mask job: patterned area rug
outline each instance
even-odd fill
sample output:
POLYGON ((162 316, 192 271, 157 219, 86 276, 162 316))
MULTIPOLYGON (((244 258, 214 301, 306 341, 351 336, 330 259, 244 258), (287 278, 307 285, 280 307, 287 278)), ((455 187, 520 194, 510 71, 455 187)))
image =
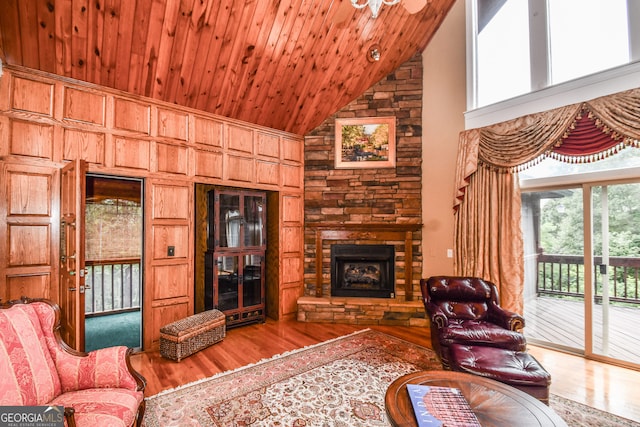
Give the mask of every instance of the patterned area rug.
MULTIPOLYGON (((160 393, 147 399, 144 427, 175 426, 220 426, 355 427, 389 426, 384 407, 385 391, 391 382, 402 375, 419 370, 440 369, 440 364, 431 350, 376 331, 364 330, 356 333, 273 357, 255 364, 160 393)), ((553 395, 552 406, 563 417, 575 418, 573 411, 579 411, 583 420, 570 426, 639 426, 635 423, 615 424, 628 421, 553 395)))

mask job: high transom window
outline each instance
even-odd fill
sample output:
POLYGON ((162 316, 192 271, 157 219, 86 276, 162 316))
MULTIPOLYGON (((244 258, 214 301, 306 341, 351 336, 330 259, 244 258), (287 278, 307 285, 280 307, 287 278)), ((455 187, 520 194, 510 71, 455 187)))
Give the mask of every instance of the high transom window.
POLYGON ((470 8, 470 29, 473 57, 472 78, 472 93, 469 98, 470 109, 481 107, 531 92, 640 60, 639 45, 640 35, 640 2, 631 0, 468 0, 467 4, 470 8))

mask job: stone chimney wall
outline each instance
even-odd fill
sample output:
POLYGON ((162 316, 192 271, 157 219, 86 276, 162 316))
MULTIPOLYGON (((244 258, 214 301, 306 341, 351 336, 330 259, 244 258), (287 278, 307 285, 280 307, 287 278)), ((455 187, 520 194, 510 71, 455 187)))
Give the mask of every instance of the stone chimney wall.
MULTIPOLYGON (((316 266, 316 231, 319 226, 325 227, 350 225, 367 225, 373 232, 376 226, 394 224, 420 224, 422 219, 421 204, 422 122, 422 57, 419 53, 371 88, 365 93, 324 122, 305 137, 305 296, 318 297, 316 266), (396 168, 335 169, 335 118, 380 117, 393 115, 396 119, 396 168)), ((341 243, 370 244, 374 243, 396 245, 396 284, 397 294, 394 303, 404 303, 405 240, 374 242, 364 239, 356 241, 346 241, 341 243)), ((407 266, 413 270, 412 290, 413 300, 419 299, 419 281, 422 268, 421 227, 412 233, 412 258, 407 266)), ((323 270, 322 297, 330 297, 330 282, 329 247, 326 243, 323 247, 323 270)))

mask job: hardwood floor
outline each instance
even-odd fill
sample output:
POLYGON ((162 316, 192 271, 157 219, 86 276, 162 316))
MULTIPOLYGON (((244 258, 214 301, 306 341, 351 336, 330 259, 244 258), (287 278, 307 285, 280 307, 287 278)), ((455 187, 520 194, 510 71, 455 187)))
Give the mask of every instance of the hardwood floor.
MULTIPOLYGON (((159 351, 148 351, 132 356, 132 365, 147 378, 147 396, 225 371, 235 369, 275 355, 334 338, 362 329, 371 328, 431 348, 429 329, 419 327, 369 326, 334 324, 305 323, 294 321, 279 321, 267 320, 266 324, 255 324, 228 330, 224 340, 177 363, 160 357, 159 351)), ((640 372, 585 359, 581 357, 529 345, 529 350, 552 376, 551 392, 564 397, 640 422, 640 372)))
MULTIPOLYGON (((585 349, 585 311, 584 302, 557 298, 541 296, 525 301, 523 315, 526 320, 525 334, 529 343, 536 339, 540 342, 552 342, 567 348, 585 349)), ((603 304, 593 304, 593 353, 601 354, 640 366, 640 334, 628 325, 637 325, 640 320, 640 306, 635 306, 624 307, 611 305, 608 309, 607 319, 608 341, 607 346, 608 350, 604 352, 603 337, 603 304)))

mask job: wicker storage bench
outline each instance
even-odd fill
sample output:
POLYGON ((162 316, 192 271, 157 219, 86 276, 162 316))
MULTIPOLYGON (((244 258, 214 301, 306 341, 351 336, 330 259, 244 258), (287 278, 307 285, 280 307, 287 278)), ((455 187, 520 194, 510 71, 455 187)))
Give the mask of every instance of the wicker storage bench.
POLYGON ((224 314, 218 310, 214 309, 199 313, 177 321, 164 326, 160 330, 160 352, 163 357, 173 360, 178 361, 217 342, 221 341, 226 336, 226 323, 224 314))

